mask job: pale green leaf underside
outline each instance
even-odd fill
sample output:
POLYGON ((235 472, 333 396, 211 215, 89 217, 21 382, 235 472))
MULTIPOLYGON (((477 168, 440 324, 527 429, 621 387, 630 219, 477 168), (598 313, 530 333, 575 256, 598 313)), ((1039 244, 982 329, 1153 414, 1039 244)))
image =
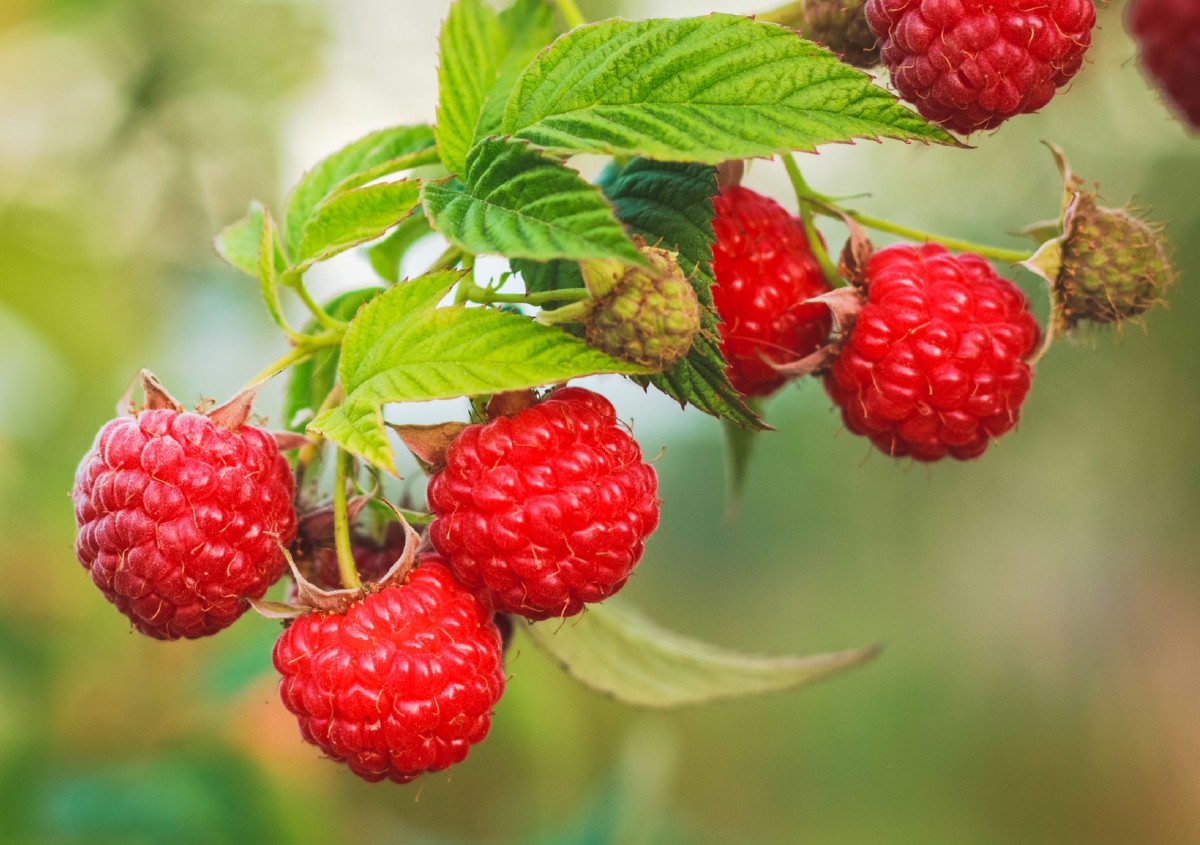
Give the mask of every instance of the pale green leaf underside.
POLYGON ((424 124, 386 128, 366 135, 323 159, 303 175, 288 199, 284 220, 288 255, 294 257, 302 239, 305 226, 318 206, 335 192, 357 186, 393 171, 397 159, 403 167, 412 154, 434 147, 434 131, 424 124))
POLYGON ((600 189, 586 181, 579 173, 523 143, 502 139, 484 139, 470 153, 462 192, 443 185, 425 184, 422 197, 433 226, 454 244, 473 254, 494 253, 513 258, 548 259, 614 259, 631 263, 644 263, 600 189))
POLYGON ((241 272, 253 277, 259 277, 259 250, 263 225, 264 206, 257 202, 252 202, 246 216, 224 228, 217 236, 214 242, 215 248, 222 259, 241 272))
POLYGON ((324 260, 349 248, 377 238, 409 216, 419 199, 421 185, 414 181, 398 181, 371 185, 335 194, 317 207, 305 227, 296 257, 297 263, 302 268, 315 262, 324 260))
POLYGON ((341 406, 319 417, 309 426, 344 448, 388 471, 393 471, 393 456, 383 428, 381 408, 384 403, 419 401, 479 395, 535 387, 597 373, 637 374, 643 370, 612 358, 556 329, 536 324, 529 318, 496 310, 458 306, 435 307, 458 278, 456 273, 437 273, 395 286, 363 307, 351 325, 344 341, 340 374, 347 398, 341 406))
POLYGON ((506 35, 501 28, 497 14, 481 0, 455 0, 441 29, 439 44, 439 98, 435 131, 439 154, 449 173, 460 174, 466 169, 466 157, 476 138, 476 129, 487 98, 497 78, 498 70, 496 63, 505 47, 506 35))
POLYGON ((519 78, 506 109, 502 131, 549 149, 571 152, 589 152, 715 164, 726 159, 773 155, 793 150, 811 150, 823 143, 878 137, 956 143, 952 137, 901 105, 866 74, 841 63, 831 53, 803 39, 787 28, 733 15, 715 14, 703 17, 638 21, 609 20, 571 31, 542 53, 519 78))
POLYGON ((279 293, 279 277, 276 260, 277 239, 273 219, 265 207, 261 212, 261 229, 257 257, 260 290, 269 314, 276 326, 287 332, 289 328, 283 314, 279 293))
POLYGON ((523 626, 533 641, 580 682, 626 703, 659 708, 683 706, 798 687, 870 660, 880 651, 877 646, 802 657, 767 657, 746 655, 687 638, 662 628, 619 599, 589 606, 584 615, 563 624, 541 622, 523 626))

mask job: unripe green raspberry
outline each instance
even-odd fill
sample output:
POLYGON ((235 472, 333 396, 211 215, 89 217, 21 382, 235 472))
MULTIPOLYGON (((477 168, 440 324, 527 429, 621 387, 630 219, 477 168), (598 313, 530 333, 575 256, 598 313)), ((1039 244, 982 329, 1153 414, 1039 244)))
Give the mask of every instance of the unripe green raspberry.
POLYGON ((655 247, 640 245, 641 252, 651 267, 606 267, 602 265, 585 266, 584 271, 589 289, 599 293, 593 300, 586 320, 588 343, 615 357, 660 371, 667 369, 688 353, 701 327, 701 310, 695 291, 672 252, 655 247))
POLYGON ((1099 206, 1097 193, 1073 173, 1062 149, 1047 143, 1063 179, 1063 208, 1058 220, 1034 224, 1023 230, 1040 244, 1035 254, 1020 264, 1048 281, 1052 288, 1053 312, 1050 335, 1075 328, 1083 321, 1110 325, 1141 314, 1157 301, 1176 278, 1160 228, 1122 209, 1099 206))
POLYGON ((1062 247, 1062 265, 1055 283, 1055 292, 1060 318, 1070 328, 1085 319, 1100 323, 1115 323, 1142 313, 1158 300, 1159 295, 1172 279, 1173 273, 1162 236, 1155 228, 1124 210, 1099 207, 1093 194, 1081 193, 1069 219, 1062 247))

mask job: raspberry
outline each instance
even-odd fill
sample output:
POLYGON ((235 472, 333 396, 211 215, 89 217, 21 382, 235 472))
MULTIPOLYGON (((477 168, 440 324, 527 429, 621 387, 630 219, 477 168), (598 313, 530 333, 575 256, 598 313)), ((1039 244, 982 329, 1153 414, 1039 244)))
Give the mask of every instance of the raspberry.
POLYGON ((619 590, 642 555, 644 541, 658 523, 657 475, 642 459, 637 443, 619 424, 612 406, 604 397, 582 388, 566 387, 551 392, 543 401, 512 416, 465 428, 447 449, 444 467, 431 478, 428 488, 429 507, 435 515, 429 534, 436 549, 448 558, 458 580, 496 611, 520 614, 532 620, 575 615, 585 603, 601 601, 619 590))
POLYGON ((1093 193, 1083 192, 1070 209, 1062 245, 1061 268, 1055 280, 1054 295, 1057 312, 1065 325, 1072 327, 1084 319, 1100 323, 1118 323, 1127 318, 1139 315, 1159 300, 1159 295, 1174 279, 1161 231, 1124 210, 1099 206, 1093 193))
POLYGON ((292 503, 294 482, 288 465, 269 432, 245 424, 231 430, 198 413, 153 409, 107 422, 78 467, 72 494, 77 525, 76 554, 98 588, 143 633, 161 639, 194 638, 212 634, 230 625, 250 606, 243 599, 258 599, 283 574, 286 564, 280 545, 291 542, 297 525, 292 503))
POLYGON ((500 634, 485 607, 457 584, 437 556, 424 556, 403 584, 369 594, 340 613, 309 613, 293 620, 274 646, 273 662, 281 677, 279 691, 284 706, 297 717, 303 738, 365 780, 406 783, 429 771, 440 771, 466 758, 470 747, 487 736, 494 707, 504 688, 500 634))
POLYGON ((1020 407, 1030 387, 1032 372, 1025 360, 1033 351, 1041 334, 1023 293, 1011 282, 998 276, 982 257, 968 253, 953 256, 936 244, 890 246, 873 254, 867 262, 865 277, 867 298, 843 349, 824 378, 826 386, 850 431, 869 437, 878 448, 891 455, 932 462, 948 455, 963 461, 981 456, 990 441, 1016 425, 1020 407))
POLYGON ((700 305, 694 289, 672 253, 663 249, 639 244, 640 253, 650 262, 651 268, 617 266, 611 270, 604 262, 585 263, 582 271, 590 289, 604 289, 590 304, 586 322, 588 343, 615 357, 660 371, 668 369, 689 352, 701 327, 700 305))
POLYGON ((711 292, 720 318, 721 350, 728 364, 726 373, 733 386, 746 397, 768 396, 787 380, 770 365, 792 363, 817 350, 825 341, 832 327, 828 309, 820 304, 803 304, 807 300, 831 289, 809 247, 802 224, 775 201, 740 186, 728 186, 715 197, 713 267, 716 283, 711 292))
POLYGON ((870 26, 881 42, 883 63, 888 67, 894 88, 926 118, 962 134, 994 128, 1015 115, 1039 110, 1078 72, 1090 43, 1095 11, 1092 0, 867 0, 865 10, 870 26))
POLYGON ((1137 0, 1130 6, 1127 20, 1130 31, 1139 45, 1140 60, 1146 72, 1166 95, 1182 119, 1193 129, 1200 129, 1200 88, 1196 82, 1200 77, 1200 5, 1193 0, 1137 0))

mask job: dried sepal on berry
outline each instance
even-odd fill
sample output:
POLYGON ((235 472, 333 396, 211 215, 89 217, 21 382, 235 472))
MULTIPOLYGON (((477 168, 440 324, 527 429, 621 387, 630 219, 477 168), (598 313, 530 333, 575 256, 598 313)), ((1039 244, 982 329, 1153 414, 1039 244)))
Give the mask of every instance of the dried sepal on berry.
POLYGON ((398 549, 398 556, 378 579, 365 581, 362 588, 327 587, 329 578, 318 578, 323 584, 314 583, 301 569, 291 554, 284 552, 294 583, 288 602, 277 602, 258 600, 252 602, 254 609, 264 617, 276 619, 293 619, 313 612, 328 613, 344 613, 348 608, 368 595, 401 583, 415 564, 421 539, 399 510, 386 501, 382 500, 393 512, 401 529, 402 537, 386 547, 398 549))
POLYGON ((1023 266, 1050 282, 1053 305, 1052 331, 1072 330, 1084 321, 1103 324, 1119 323, 1138 316, 1160 300, 1162 294, 1176 278, 1160 228, 1123 209, 1100 206, 1097 194, 1073 173, 1061 148, 1048 144, 1062 176, 1064 187, 1062 213, 1055 227, 1037 224, 1026 230, 1038 238, 1047 238, 1023 266))

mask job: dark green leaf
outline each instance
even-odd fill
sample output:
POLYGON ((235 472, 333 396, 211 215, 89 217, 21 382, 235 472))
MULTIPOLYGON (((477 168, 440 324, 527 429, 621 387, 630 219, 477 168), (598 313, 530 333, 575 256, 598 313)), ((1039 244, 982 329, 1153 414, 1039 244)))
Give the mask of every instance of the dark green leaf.
MULTIPOLYGON (((414 166, 414 154, 433 149, 435 142, 432 129, 424 124, 389 128, 372 133, 346 146, 322 160, 302 177, 289 197, 284 218, 288 256, 294 257, 297 253, 305 227, 319 205, 334 193, 355 187, 401 169, 414 166)), ((417 163, 427 163, 423 157, 417 159, 417 163)))
POLYGON ((793 150, 811 150, 823 143, 882 137, 956 144, 952 137, 901 105, 866 74, 841 63, 836 57, 787 28, 733 15, 715 14, 703 17, 638 21, 608 20, 570 31, 537 57, 519 79, 505 110, 503 131, 551 150, 639 156, 664 160, 716 163, 727 159, 767 156, 793 150))
POLYGON ((566 258, 578 260, 594 258, 614 259, 631 263, 644 263, 599 189, 564 164, 523 143, 502 139, 486 139, 475 146, 469 155, 463 190, 427 183, 422 191, 426 210, 435 228, 453 243, 471 254, 494 253, 513 258, 547 259, 566 258))
POLYGON ((880 649, 873 646, 834 653, 800 657, 769 657, 746 655, 686 638, 662 628, 620 600, 611 599, 588 607, 583 615, 567 624, 529 623, 523 628, 534 641, 578 681, 627 703, 658 708, 683 706, 798 687, 871 660, 880 649))
POLYGON ((635 159, 623 167, 607 173, 602 186, 615 207, 619 218, 634 232, 643 236, 647 241, 677 252, 681 268, 688 274, 702 307, 702 334, 687 356, 666 372, 643 379, 679 401, 747 428, 760 429, 766 427, 725 377, 725 364, 716 341, 719 318, 713 306, 711 287, 715 281, 711 270, 714 214, 712 198, 717 192, 715 169, 711 166, 635 159))

